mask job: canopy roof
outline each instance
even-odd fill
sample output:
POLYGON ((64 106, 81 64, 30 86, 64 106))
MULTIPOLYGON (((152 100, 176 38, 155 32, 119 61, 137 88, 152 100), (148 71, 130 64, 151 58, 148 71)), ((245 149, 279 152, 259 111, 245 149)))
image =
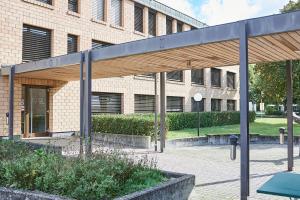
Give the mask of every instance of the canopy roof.
MULTIPOLYGON (((115 45, 99 49, 92 49, 90 53, 92 61, 92 79, 144 74, 158 72, 164 72, 197 68, 218 67, 237 65, 239 64, 239 42, 240 34, 243 34, 241 27, 246 23, 249 40, 249 63, 255 63, 294 60, 300 59, 300 11, 240 21, 232 23, 215 26, 201 28, 196 30, 152 38, 115 45)), ((79 80, 81 53, 76 53, 33 62, 15 65, 16 77, 22 77, 68 81, 79 80)), ((2 68, 2 75, 8 75, 9 71, 7 68, 2 68)))

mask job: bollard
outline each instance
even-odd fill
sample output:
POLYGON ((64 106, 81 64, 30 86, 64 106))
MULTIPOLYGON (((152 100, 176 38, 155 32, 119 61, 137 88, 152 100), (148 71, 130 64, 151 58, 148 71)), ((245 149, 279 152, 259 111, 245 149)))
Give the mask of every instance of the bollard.
POLYGON ((231 147, 230 156, 231 160, 236 160, 236 148, 238 144, 238 136, 234 135, 231 135, 229 138, 231 147))
POLYGON ((285 142, 285 135, 284 137, 285 133, 285 130, 287 130, 283 127, 281 127, 280 129, 279 127, 280 140, 280 144, 284 144, 285 142))

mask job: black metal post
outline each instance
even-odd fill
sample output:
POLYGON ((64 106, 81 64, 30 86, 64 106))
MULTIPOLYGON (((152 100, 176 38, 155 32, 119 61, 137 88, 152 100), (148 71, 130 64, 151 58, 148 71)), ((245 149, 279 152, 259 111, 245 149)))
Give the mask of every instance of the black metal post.
POLYGON ((154 130, 155 128, 154 133, 156 134, 154 134, 155 150, 155 151, 159 150, 157 148, 157 141, 158 125, 158 102, 157 87, 157 73, 155 73, 155 78, 154 80, 155 84, 154 82, 155 97, 154 96, 155 100, 155 126, 154 130))
POLYGON ((240 126, 241 148, 241 200, 246 200, 249 195, 249 86, 248 63, 248 39, 247 22, 243 21, 241 22, 240 37, 240 126))
POLYGON ((14 130, 14 82, 15 70, 15 66, 11 66, 9 73, 9 121, 8 119, 9 125, 9 139, 12 140, 13 140, 14 130))
POLYGON ((164 151, 165 143, 165 123, 166 105, 165 87, 165 74, 166 73, 162 72, 160 74, 160 149, 162 153, 164 151))
POLYGON ((92 131, 91 132, 92 127, 91 106, 91 102, 92 82, 92 69, 91 56, 91 52, 89 51, 88 50, 85 54, 85 59, 86 69, 85 74, 86 72, 85 84, 84 82, 85 88, 85 137, 86 149, 86 153, 89 157, 92 153, 92 135, 91 137, 92 131))
POLYGON ((199 102, 198 100, 197 105, 198 109, 197 107, 198 113, 198 129, 197 131, 198 135, 199 138, 200 134, 200 100, 199 102))
POLYGON ((80 155, 83 155, 83 149, 84 131, 84 65, 84 55, 82 52, 81 56, 80 69, 80 149, 79 151, 80 155))
POLYGON ((293 171, 294 164, 293 155, 293 111, 293 70, 292 61, 287 61, 286 64, 286 68, 287 92, 287 114, 288 134, 288 171, 293 171))

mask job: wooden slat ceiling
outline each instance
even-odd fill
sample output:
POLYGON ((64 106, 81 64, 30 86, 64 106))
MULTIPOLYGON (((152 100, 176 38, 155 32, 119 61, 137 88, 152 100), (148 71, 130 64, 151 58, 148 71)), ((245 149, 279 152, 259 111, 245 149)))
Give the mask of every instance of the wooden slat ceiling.
MULTIPOLYGON (((227 41, 187 47, 158 52, 112 59, 95 62, 94 61, 92 70, 94 79, 100 78, 117 77, 123 76, 144 74, 156 72, 165 72, 179 70, 184 70, 196 68, 219 67, 237 65, 239 64, 239 40, 233 40, 231 41, 227 41)), ((291 60, 296 60, 300 59, 300 31, 263 36, 249 39, 249 63, 253 64, 258 63, 291 60)), ((70 81, 79 79, 79 65, 75 66, 66 66, 58 68, 19 74, 17 76, 23 77, 47 79, 70 81)))

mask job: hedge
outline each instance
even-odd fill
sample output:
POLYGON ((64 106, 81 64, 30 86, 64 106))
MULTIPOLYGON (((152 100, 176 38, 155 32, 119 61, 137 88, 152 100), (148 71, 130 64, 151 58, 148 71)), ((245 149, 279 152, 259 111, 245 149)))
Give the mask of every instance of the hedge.
MULTIPOLYGON (((120 134, 136 135, 147 136, 154 136, 154 114, 132 114, 130 115, 97 115, 93 116, 93 132, 120 134)), ((240 112, 201 112, 200 115, 200 126, 203 127, 221 126, 226 125, 239 124, 240 120, 240 112)), ((198 125, 198 117, 197 113, 191 112, 184 113, 167 113, 166 120, 166 125, 167 129, 171 131, 175 130, 179 130, 187 128, 196 128, 198 125)), ((250 112, 250 122, 254 122, 256 116, 255 112, 250 112)))

